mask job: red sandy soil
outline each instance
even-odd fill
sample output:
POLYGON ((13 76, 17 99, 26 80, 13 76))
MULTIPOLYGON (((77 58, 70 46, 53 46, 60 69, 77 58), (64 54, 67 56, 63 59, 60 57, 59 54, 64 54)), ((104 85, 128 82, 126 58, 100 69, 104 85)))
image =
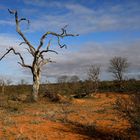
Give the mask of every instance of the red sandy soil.
POLYGON ((133 131, 128 131, 131 129, 131 125, 129 121, 121 116, 118 111, 114 109, 114 105, 117 97, 122 97, 128 100, 129 96, 126 94, 120 95, 122 94, 111 93, 107 94, 101 93, 102 94, 97 94, 90 98, 84 99, 74 99, 70 101, 70 104, 65 104, 51 103, 47 101, 40 101, 39 103, 29 104, 21 103, 20 105, 21 111, 17 112, 9 112, 4 109, 0 109, 0 140, 113 140, 114 136, 116 139, 123 138, 127 140, 129 134, 129 139, 136 140, 138 139, 133 131))

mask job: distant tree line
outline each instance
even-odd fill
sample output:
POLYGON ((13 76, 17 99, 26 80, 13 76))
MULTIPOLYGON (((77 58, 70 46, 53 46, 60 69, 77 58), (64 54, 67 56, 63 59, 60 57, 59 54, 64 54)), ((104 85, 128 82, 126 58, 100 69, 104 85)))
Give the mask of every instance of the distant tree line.
MULTIPOLYGON (((77 75, 72 75, 70 76, 66 75, 62 75, 58 77, 56 83, 53 84, 49 83, 41 85, 41 87, 39 91, 39 93, 41 93, 45 92, 45 89, 62 94, 78 94, 80 97, 82 93, 86 94, 85 93, 90 96, 95 93, 98 92, 110 92, 114 91, 118 92, 129 91, 140 91, 140 81, 133 78, 130 79, 126 78, 126 76, 128 69, 130 65, 127 58, 121 57, 117 57, 115 56, 109 60, 109 64, 107 70, 112 76, 112 81, 101 81, 100 78, 102 72, 101 65, 99 64, 94 64, 90 65, 87 71, 87 76, 86 80, 82 81, 77 75)), ((12 81, 8 79, 9 80, 3 80, 1 77, 0 84, 0 85, 2 93, 4 93, 5 86, 10 85, 11 85, 12 81)), ((22 80, 19 82, 20 87, 25 86, 28 84, 24 79, 20 79, 22 80)), ((23 91, 27 90, 23 88, 23 91)))
MULTIPOLYGON (((121 91, 123 87, 122 88, 122 84, 125 79, 125 72, 127 72, 129 66, 128 59, 126 58, 120 57, 116 57, 116 56, 112 58, 111 58, 109 62, 109 65, 107 71, 111 73, 114 81, 118 83, 118 87, 120 90, 121 91)), ((87 80, 93 83, 93 86, 94 92, 97 92, 98 90, 100 79, 101 70, 101 66, 98 64, 94 64, 90 66, 87 72, 87 80)), ((80 78, 77 76, 76 75, 72 76, 62 75, 63 76, 59 76, 57 80, 58 83, 71 83, 80 81, 80 78)))

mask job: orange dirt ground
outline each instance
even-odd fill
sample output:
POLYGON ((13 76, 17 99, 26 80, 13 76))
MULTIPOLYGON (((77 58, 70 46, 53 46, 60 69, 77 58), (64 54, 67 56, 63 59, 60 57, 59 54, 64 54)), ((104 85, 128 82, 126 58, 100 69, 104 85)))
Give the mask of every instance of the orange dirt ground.
POLYGON ((130 97, 126 94, 120 95, 122 94, 111 93, 107 94, 103 93, 101 94, 97 94, 90 98, 80 99, 74 99, 70 101, 70 103, 61 104, 55 103, 51 103, 47 101, 43 100, 38 103, 30 104, 21 103, 20 105, 21 111, 15 112, 9 112, 4 109, 0 109, 0 140, 112 140, 116 138, 116 140, 120 140, 122 137, 127 140, 127 136, 129 135, 129 139, 138 140, 134 132, 130 131, 131 127, 130 122, 126 119, 120 116, 117 110, 114 109, 114 105, 117 98, 122 96, 127 99, 130 97))

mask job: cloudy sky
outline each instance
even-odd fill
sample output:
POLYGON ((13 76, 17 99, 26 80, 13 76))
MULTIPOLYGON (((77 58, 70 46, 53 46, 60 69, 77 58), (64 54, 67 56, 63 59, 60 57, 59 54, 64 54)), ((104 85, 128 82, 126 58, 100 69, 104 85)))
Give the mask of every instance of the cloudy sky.
MULTIPOLYGON (((62 27, 68 25, 67 32, 79 34, 81 35, 77 37, 70 37, 63 40, 63 42, 67 44, 67 49, 60 49, 56 43, 56 38, 50 37, 53 41, 51 47, 59 52, 59 55, 51 54, 47 54, 46 57, 51 57, 52 60, 56 61, 56 63, 46 65, 43 69, 42 77, 42 81, 49 80, 51 81, 61 75, 78 75, 81 79, 86 78, 86 73, 89 66, 93 64, 100 64, 102 69, 101 80, 111 79, 110 73, 106 73, 110 58, 114 56, 118 56, 127 57, 131 65, 127 74, 131 77, 137 77, 137 75, 140 75, 140 0, 71 0, 11 0, 0 0, 0 57, 7 50, 5 49, 12 46, 18 51, 22 53, 25 58, 25 60, 29 65, 32 59, 30 55, 27 54, 26 50, 27 46, 19 46, 19 43, 23 41, 16 32, 15 27, 14 17, 8 13, 7 9, 14 9, 18 10, 19 16, 29 18, 31 23, 29 27, 24 23, 22 30, 28 38, 32 44, 36 47, 38 46, 41 35, 47 31, 51 31, 60 32, 62 27)), ((0 61, 0 76, 4 77, 8 77, 12 79, 16 82, 20 81, 22 79, 31 82, 31 73, 26 69, 22 68, 17 64, 18 58, 12 54, 9 54, 6 58, 0 61)))

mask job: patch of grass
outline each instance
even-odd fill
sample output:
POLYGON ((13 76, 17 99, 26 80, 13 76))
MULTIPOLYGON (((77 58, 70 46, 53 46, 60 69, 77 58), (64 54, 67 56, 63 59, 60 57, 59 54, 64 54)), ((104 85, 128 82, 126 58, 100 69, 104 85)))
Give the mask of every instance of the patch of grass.
POLYGON ((38 124, 43 123, 43 121, 37 120, 32 120, 28 123, 33 124, 38 124))
POLYGON ((3 127, 2 130, 3 133, 6 133, 7 130, 6 127, 3 127))
POLYGON ((19 102, 6 99, 2 101, 0 99, 0 108, 7 111, 9 113, 19 113, 23 111, 23 103, 21 103, 19 102))
POLYGON ((119 98, 117 99, 115 104, 114 107, 120 114, 120 116, 121 116, 127 119, 131 124, 133 130, 135 130, 139 138, 140 138, 140 132, 139 134, 140 130, 140 94, 133 94, 135 95, 131 95, 130 98, 126 100, 127 99, 119 98))
POLYGON ((107 110, 105 109, 102 109, 94 111, 95 112, 101 114, 105 113, 107 110))
POLYGON ((27 138, 29 137, 24 134, 20 134, 14 139, 17 140, 30 140, 30 138, 27 138))
POLYGON ((2 118, 4 119, 3 122, 4 127, 5 126, 10 126, 8 125, 12 126, 10 125, 16 125, 16 123, 11 117, 2 118))

